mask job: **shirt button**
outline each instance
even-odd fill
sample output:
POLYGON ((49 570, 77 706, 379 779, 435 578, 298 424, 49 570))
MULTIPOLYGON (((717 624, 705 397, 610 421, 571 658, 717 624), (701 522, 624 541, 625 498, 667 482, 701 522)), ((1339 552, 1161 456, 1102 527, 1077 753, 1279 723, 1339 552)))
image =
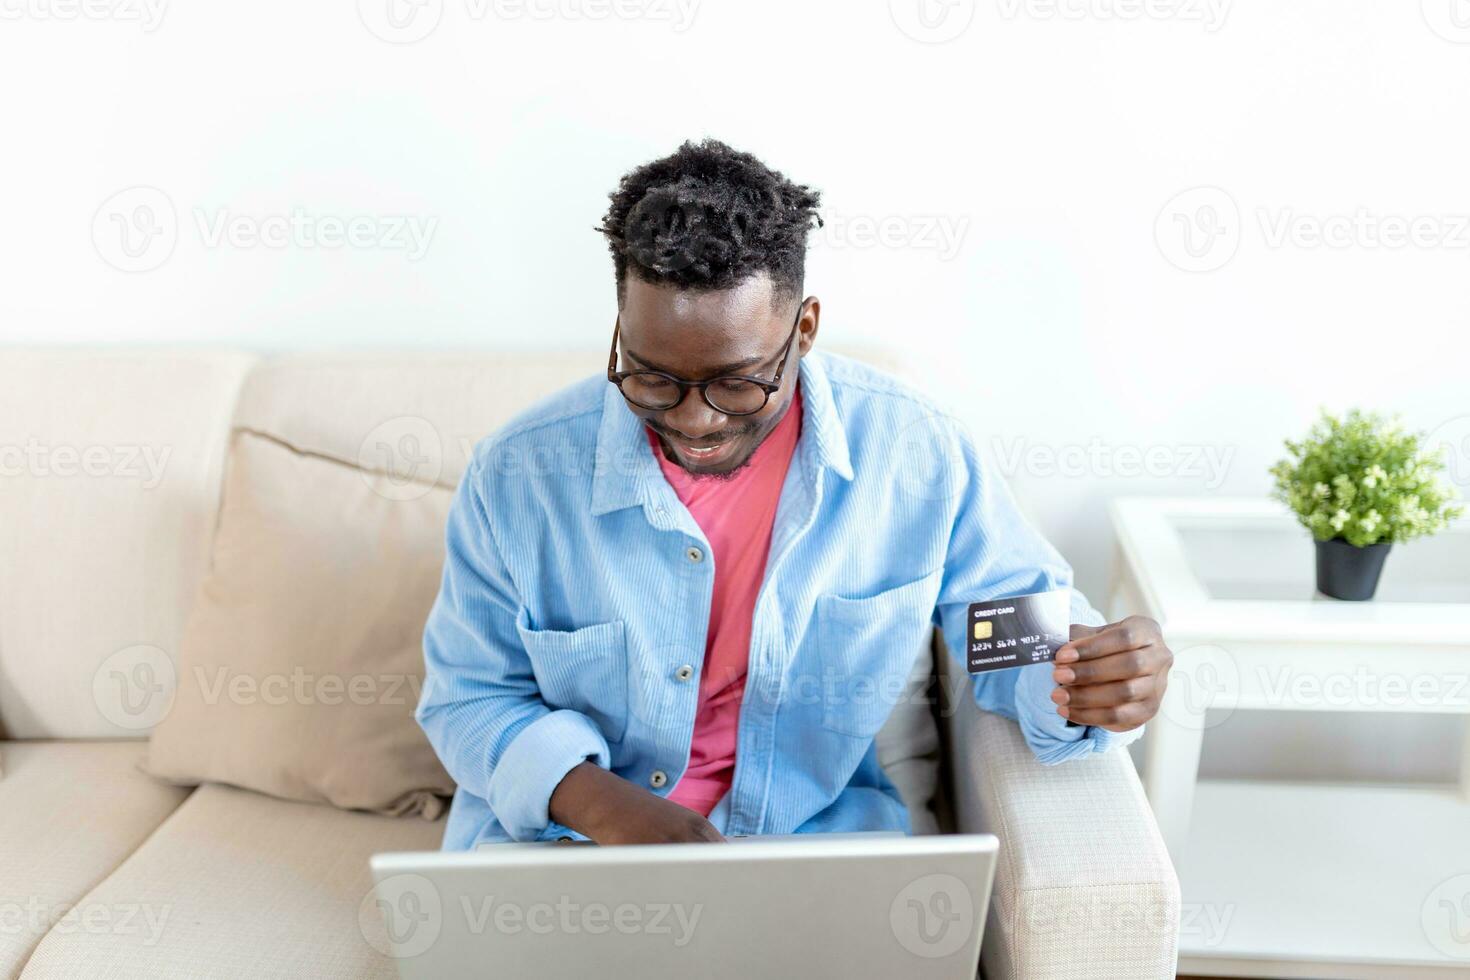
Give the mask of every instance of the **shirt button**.
POLYGON ((697 563, 701 561, 703 557, 703 553, 699 548, 691 546, 686 551, 686 556, 689 561, 697 563))
POLYGON ((655 770, 651 775, 649 781, 651 786, 656 789, 661 788, 667 783, 668 778, 665 772, 661 770, 655 770))
POLYGON ((679 681, 684 682, 690 680, 694 674, 694 668, 688 663, 677 668, 675 672, 675 676, 679 681))

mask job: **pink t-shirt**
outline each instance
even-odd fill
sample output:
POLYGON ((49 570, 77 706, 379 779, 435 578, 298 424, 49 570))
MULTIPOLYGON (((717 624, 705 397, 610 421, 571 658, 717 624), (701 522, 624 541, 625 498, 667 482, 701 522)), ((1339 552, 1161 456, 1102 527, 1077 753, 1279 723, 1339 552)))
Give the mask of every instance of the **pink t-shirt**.
POLYGON ((784 417, 754 451, 748 463, 727 480, 693 476, 665 458, 652 431, 644 428, 653 451, 669 483, 708 539, 715 567, 712 601, 688 769, 667 798, 707 816, 731 786, 735 762, 739 714, 746 676, 754 607, 762 584, 778 501, 801 428, 801 392, 798 386, 784 417))

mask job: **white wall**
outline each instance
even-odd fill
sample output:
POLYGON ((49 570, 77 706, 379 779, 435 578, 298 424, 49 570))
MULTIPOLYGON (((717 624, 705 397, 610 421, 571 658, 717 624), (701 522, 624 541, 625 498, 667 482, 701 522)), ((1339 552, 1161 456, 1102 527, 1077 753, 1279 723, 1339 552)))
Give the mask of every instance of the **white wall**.
POLYGON ((1470 183, 1470 7, 1462 0, 1301 0, 1290 5, 1203 0, 898 0, 850 4, 755 0, 424 0, 402 32, 387 24, 388 0, 171 4, 160 0, 23 0, 0 0, 0 201, 0 343, 224 343, 266 349, 349 345, 530 347, 551 344, 602 350, 614 314, 609 261, 594 226, 618 174, 692 136, 715 135, 822 189, 833 224, 817 237, 808 288, 824 300, 825 340, 908 344, 943 393, 1002 459, 1033 450, 1032 465, 1009 466, 1016 488, 1101 602, 1111 559, 1104 501, 1120 493, 1262 493, 1282 438, 1302 431, 1318 405, 1390 408, 1428 430, 1470 414, 1464 368, 1470 349, 1470 183), (294 237, 283 248, 211 239, 221 218, 280 219, 296 210, 313 220, 367 218, 372 246, 325 248, 294 237), (114 221, 148 216, 137 205, 152 205, 155 227, 177 229, 131 259, 114 221), (397 215, 433 232, 403 249, 377 241, 397 215), (1197 258, 1185 251, 1184 219, 1201 245, 1209 206, 1226 232, 1197 258), (1415 221, 1416 244, 1383 246, 1394 221, 1415 221), (1302 238, 1322 222, 1348 235, 1330 247, 1302 238), (1162 474, 1118 475, 1149 449, 1162 474), (1053 474, 1043 463, 1054 454, 1081 471, 1053 474))

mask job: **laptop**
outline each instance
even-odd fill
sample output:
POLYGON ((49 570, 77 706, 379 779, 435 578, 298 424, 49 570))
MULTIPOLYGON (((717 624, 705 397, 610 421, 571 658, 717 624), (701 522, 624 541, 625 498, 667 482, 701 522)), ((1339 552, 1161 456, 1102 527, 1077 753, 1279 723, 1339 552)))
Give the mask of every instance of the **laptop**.
POLYGON ((734 839, 731 843, 619 846, 498 845, 469 852, 384 853, 370 858, 376 888, 363 907, 363 933, 393 959, 403 980, 454 978, 568 978, 606 980, 689 980, 693 977, 820 980, 899 976, 919 980, 974 980, 999 843, 993 835, 818 834, 734 839), (371 921, 373 906, 382 921, 371 921))

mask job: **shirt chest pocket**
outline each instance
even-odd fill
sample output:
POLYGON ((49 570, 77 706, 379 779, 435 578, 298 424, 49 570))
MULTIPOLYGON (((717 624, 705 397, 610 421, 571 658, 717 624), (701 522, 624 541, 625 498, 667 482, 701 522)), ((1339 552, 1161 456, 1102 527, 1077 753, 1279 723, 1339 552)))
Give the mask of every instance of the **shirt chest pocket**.
POLYGON ((595 722, 609 742, 620 742, 625 734, 628 717, 628 659, 624 624, 621 620, 591 625, 573 631, 529 629, 523 609, 516 625, 543 700, 552 709, 568 709, 583 713, 595 722))
POLYGON ((867 597, 852 598, 831 594, 819 596, 815 605, 813 641, 817 644, 821 669, 822 724, 825 728, 855 737, 868 738, 875 736, 905 693, 906 684, 916 656, 929 645, 932 619, 943 569, 937 569, 923 577, 867 597))

